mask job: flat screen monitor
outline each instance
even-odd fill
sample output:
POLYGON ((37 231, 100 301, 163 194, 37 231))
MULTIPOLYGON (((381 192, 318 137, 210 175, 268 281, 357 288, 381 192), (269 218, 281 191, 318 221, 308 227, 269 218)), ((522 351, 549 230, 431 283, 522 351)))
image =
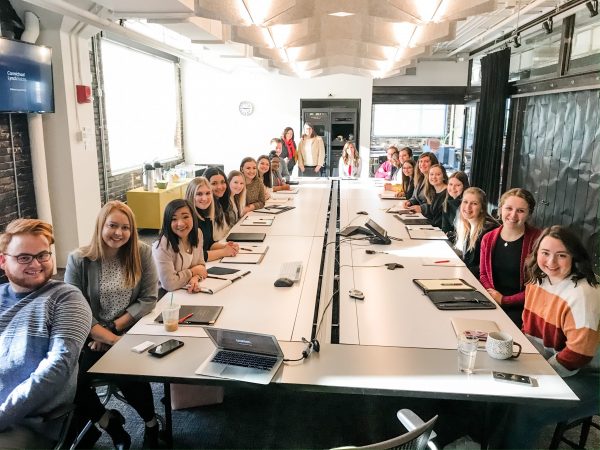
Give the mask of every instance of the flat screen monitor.
POLYGON ((29 113, 33 112, 42 113, 54 112, 53 80, 52 73, 52 50, 48 47, 35 45, 5 38, 0 38, 0 112, 29 113))

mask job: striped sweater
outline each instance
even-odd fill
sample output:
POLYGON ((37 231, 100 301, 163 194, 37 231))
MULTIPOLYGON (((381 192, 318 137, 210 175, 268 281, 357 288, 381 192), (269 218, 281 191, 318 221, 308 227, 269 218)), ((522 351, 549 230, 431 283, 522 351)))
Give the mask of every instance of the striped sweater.
POLYGON ((541 283, 527 284, 525 292, 525 302, 523 316, 523 331, 542 354, 559 374, 564 377, 574 375, 581 368, 586 367, 598 370, 600 366, 599 328, 600 324, 600 287, 593 287, 585 280, 579 280, 576 284, 567 278, 556 284, 551 284, 548 279, 543 279, 541 283))

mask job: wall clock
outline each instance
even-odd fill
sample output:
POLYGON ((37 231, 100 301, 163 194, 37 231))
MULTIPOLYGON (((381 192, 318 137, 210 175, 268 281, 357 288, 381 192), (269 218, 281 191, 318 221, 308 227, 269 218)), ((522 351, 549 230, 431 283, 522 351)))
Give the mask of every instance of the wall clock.
POLYGON ((254 109, 254 104, 249 101, 241 101, 239 105, 239 111, 241 115, 245 116, 249 116, 253 113, 254 109))

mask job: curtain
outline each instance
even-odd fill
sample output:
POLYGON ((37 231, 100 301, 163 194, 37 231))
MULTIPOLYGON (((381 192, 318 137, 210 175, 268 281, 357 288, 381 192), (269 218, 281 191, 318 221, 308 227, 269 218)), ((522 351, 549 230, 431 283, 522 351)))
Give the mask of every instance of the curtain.
POLYGON ((505 49, 488 55, 481 60, 481 97, 476 125, 473 147, 473 158, 471 172, 471 185, 481 188, 486 192, 489 203, 496 204, 499 198, 503 136, 506 100, 508 93, 508 84, 510 57, 510 48, 505 49))

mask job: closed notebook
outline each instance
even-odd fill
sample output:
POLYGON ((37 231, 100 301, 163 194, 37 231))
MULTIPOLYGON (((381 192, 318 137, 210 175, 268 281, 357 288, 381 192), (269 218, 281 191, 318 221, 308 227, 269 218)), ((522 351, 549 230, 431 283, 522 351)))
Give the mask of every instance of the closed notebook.
POLYGON ((483 294, 461 279, 455 278, 453 279, 413 279, 413 281, 427 296, 436 307, 441 310, 458 310, 481 309, 495 309, 496 305, 492 302, 483 294))
POLYGON ((501 331, 495 321, 458 317, 451 317, 451 323, 457 336, 464 333, 471 334, 477 336, 480 341, 480 346, 484 346, 488 333, 501 331))
MULTIPOLYGON (((179 312, 180 321, 184 319, 180 324, 183 325, 211 325, 215 323, 223 308, 222 306, 194 305, 181 305, 179 312)), ((163 324, 162 313, 156 317, 155 322, 163 324)))

